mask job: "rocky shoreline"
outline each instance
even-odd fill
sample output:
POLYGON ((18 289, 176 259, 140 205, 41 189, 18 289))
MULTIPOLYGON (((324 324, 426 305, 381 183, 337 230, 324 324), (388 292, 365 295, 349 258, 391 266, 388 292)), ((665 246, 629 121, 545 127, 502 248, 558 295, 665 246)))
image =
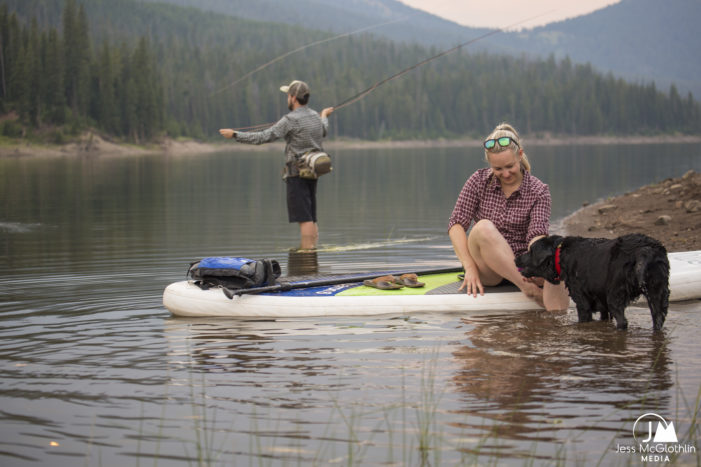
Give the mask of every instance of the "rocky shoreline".
POLYGON ((585 206, 563 220, 561 229, 564 234, 588 237, 600 237, 611 238, 630 233, 642 233, 657 239, 664 244, 669 252, 678 251, 701 250, 701 236, 698 232, 701 228, 701 174, 691 170, 682 176, 642 187, 632 192, 585 206))

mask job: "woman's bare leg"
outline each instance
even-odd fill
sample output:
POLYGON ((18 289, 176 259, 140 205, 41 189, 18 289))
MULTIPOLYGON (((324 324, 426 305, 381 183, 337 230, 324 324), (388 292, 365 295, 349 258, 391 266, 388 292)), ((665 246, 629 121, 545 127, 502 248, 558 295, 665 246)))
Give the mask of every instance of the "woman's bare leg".
POLYGON ((534 284, 525 281, 515 265, 515 257, 508 243, 490 220, 481 220, 473 226, 468 236, 468 249, 479 270, 481 282, 485 285, 497 285, 504 278, 516 285, 525 294, 543 307, 543 291, 534 284))
POLYGON ((545 281, 543 289, 543 299, 545 308, 550 311, 561 310, 565 310, 568 308, 570 299, 566 288, 564 282, 560 282, 558 286, 545 281))

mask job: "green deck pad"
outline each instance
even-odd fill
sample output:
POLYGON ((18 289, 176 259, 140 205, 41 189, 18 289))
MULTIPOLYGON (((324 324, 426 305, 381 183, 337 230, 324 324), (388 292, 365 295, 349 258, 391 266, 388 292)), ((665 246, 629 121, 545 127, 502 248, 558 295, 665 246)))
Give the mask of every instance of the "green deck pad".
POLYGON ((374 296, 397 295, 425 295, 430 291, 439 287, 460 281, 459 280, 456 273, 439 274, 423 276, 419 276, 419 281, 425 283, 425 287, 416 288, 404 287, 400 289, 390 290, 382 290, 362 285, 357 287, 354 287, 338 293, 337 296, 374 296))

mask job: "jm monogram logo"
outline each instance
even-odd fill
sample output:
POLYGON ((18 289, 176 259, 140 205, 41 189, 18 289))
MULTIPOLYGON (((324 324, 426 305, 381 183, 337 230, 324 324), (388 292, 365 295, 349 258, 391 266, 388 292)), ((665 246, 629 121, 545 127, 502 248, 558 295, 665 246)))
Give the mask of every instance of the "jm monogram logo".
POLYGON ((678 441, 673 421, 668 422, 660 415, 653 413, 646 413, 638 418, 635 423, 633 429, 633 434, 636 441, 646 443, 677 443, 678 441), (657 421, 657 425, 654 431, 653 437, 653 423, 657 421), (639 439, 638 434, 647 436, 643 439, 639 439), (647 427, 644 425, 647 420, 647 427))

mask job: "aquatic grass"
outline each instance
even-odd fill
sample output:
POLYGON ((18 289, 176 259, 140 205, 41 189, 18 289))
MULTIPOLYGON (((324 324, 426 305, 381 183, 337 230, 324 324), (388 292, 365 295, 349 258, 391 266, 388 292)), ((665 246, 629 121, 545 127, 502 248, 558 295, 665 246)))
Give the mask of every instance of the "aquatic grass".
MULTIPOLYGON (((190 391, 192 414, 192 418, 194 422, 195 442, 195 449, 197 462, 199 466, 210 465, 210 462, 216 460, 218 456, 212 457, 212 436, 208 435, 207 424, 207 406, 206 402, 207 398, 206 391, 207 386, 205 375, 201 373, 201 392, 200 394, 201 400, 200 404, 196 403, 196 399, 194 387, 192 383, 192 371, 189 375, 191 379, 190 391), (198 411, 198 404, 202 408, 198 411)), ((216 425, 216 415, 211 423, 213 429, 216 425)), ((185 449, 186 455, 190 456, 186 444, 185 449)))
MULTIPOLYGON (((701 453, 699 447, 698 433, 699 415, 701 412, 701 385, 700 385, 695 398, 694 405, 690 405, 685 395, 681 389, 679 384, 677 384, 678 392, 678 400, 682 400, 688 413, 690 414, 689 427, 684 437, 679 439, 679 443, 682 443, 695 446, 696 452, 695 450, 696 464, 701 466, 701 453)), ((679 457, 681 453, 674 453, 670 458, 672 462, 675 462, 679 457)), ((680 418, 677 413, 674 420, 679 420, 680 418)), ((679 383, 678 378, 678 371, 677 374, 677 383, 679 383)), ((677 432, 678 438, 680 434, 677 432)))
MULTIPOLYGON (((422 395, 421 403, 414 406, 410 404, 391 405, 381 408, 383 419, 370 427, 368 437, 360 433, 359 426, 378 411, 360 411, 355 408, 344 408, 337 399, 330 417, 329 429, 333 429, 333 422, 338 419, 345 431, 345 454, 341 457, 332 457, 331 443, 336 444, 341 437, 337 436, 330 437, 316 447, 316 453, 310 465, 328 465, 332 460, 334 464, 351 466, 367 464, 367 449, 372 446, 378 429, 382 429, 388 439, 385 463, 392 466, 401 458, 400 465, 413 465, 428 466, 441 465, 441 452, 445 449, 457 449, 461 447, 445 439, 439 426, 437 400, 431 395, 430 386, 425 386, 428 393, 422 395), (406 440, 401 446, 402 454, 397 456, 393 441, 400 438, 406 440), (406 425, 413 408, 416 420, 415 431, 406 425), (397 418, 402 421, 398 427, 397 418)), ((483 434, 470 449, 470 454, 462 458, 461 465, 501 465, 504 459, 496 452, 485 456, 480 453, 485 445, 494 443, 501 444, 505 441, 498 438, 498 424, 492 424, 491 428, 485 427, 483 434)), ((592 465, 590 460, 569 457, 567 448, 563 443, 549 461, 538 455, 537 443, 533 444, 529 456, 523 459, 523 466, 546 465, 560 466, 579 465, 592 465)), ((264 448, 259 430, 254 427, 251 431, 250 465, 266 466, 279 462, 280 458, 275 455, 275 449, 264 448)), ((223 458, 223 450, 213 448, 212 443, 202 438, 193 442, 198 445, 198 465, 214 465, 223 458)), ((637 465, 633 456, 612 459, 606 455, 615 444, 615 436, 605 449, 605 454, 594 464, 599 465, 637 465)), ((690 442, 699 428, 692 426, 683 437, 690 442)), ((194 421, 198 429, 208 430, 213 427, 194 421)), ((308 465, 300 454, 295 462, 300 465, 308 465)), ((691 412, 696 418, 701 391, 697 397, 697 405, 691 412)), ((273 448, 280 437, 270 436, 273 448)), ((584 434, 585 430, 566 440, 574 440, 584 434)), ((290 463, 282 461, 283 465, 295 464, 294 458, 290 463)), ((299 452, 303 449, 300 443, 299 452)))
MULTIPOLYGON (((418 452, 420 465, 433 465, 429 461, 430 453, 434 454, 435 465, 440 465, 440 457, 442 436, 438 423, 439 400, 436 396, 435 383, 435 371, 437 367, 438 351, 434 351, 431 365, 422 365, 421 390, 417 403, 408 403, 406 393, 407 386, 404 372, 402 369, 401 399, 399 402, 367 410, 357 410, 356 405, 345 409, 339 401, 341 396, 331 396, 332 409, 325 430, 333 430, 335 418, 339 419, 345 430, 345 455, 340 458, 332 458, 335 463, 343 462, 347 465, 363 465, 368 448, 375 445, 376 433, 382 433, 387 437, 387 453, 385 462, 389 465, 394 465, 396 454, 394 450, 397 426, 394 414, 399 413, 402 444, 401 465, 413 465, 414 453, 418 452), (363 431, 370 434, 363 437, 359 425, 370 416, 376 418, 380 411, 382 416, 363 431), (409 425, 407 411, 413 408, 416 424, 409 425)), ((312 465, 326 465, 333 454, 328 444, 319 447, 312 465)), ((336 441, 341 438, 327 432, 322 437, 336 441)), ((339 381, 338 387, 343 387, 339 381)))
MULTIPOLYGON (((277 438, 272 438, 272 446, 263 446, 261 432, 260 428, 258 424, 258 419, 256 407, 254 405, 253 409, 252 426, 249 432, 249 451, 252 455, 249 459, 249 465, 253 465, 257 463, 258 467, 264 467, 267 460, 267 465, 272 465, 277 444, 277 438)), ((276 433, 280 431, 280 419, 275 419, 276 427, 272 432, 276 433)))
MULTIPOLYGON (((225 449, 224 441, 216 443, 217 433, 222 431, 217 425, 217 414, 208 413, 208 390, 210 384, 204 374, 197 378, 194 364, 189 367, 190 402, 193 406, 194 439, 183 440, 185 453, 194 452, 189 458, 198 466, 240 464, 240 456, 249 456, 249 464, 261 467, 276 465, 365 465, 369 464, 437 466, 442 464, 445 452, 460 452, 459 465, 500 466, 507 459, 509 464, 529 466, 639 465, 639 459, 632 455, 616 455, 612 452, 621 433, 632 428, 624 419, 619 429, 604 448, 602 454, 596 457, 570 450, 569 446, 592 430, 610 430, 610 420, 644 406, 655 397, 652 375, 641 395, 595 420, 587 420, 588 428, 570 431, 556 441, 555 448, 545 442, 546 453, 539 453, 541 445, 535 442, 517 457, 504 452, 510 440, 500 436, 503 423, 509 423, 508 412, 499 421, 487 418, 473 419, 465 423, 479 434, 470 437, 455 433, 447 437, 441 415, 441 402, 449 387, 439 387, 440 350, 436 347, 421 365, 419 380, 415 386, 403 367, 396 402, 376 407, 363 405, 354 397, 350 405, 338 394, 332 394, 324 434, 313 439, 300 432, 298 437, 282 431, 279 418, 271 430, 260 431, 258 423, 262 418, 273 422, 274 417, 259 417, 255 407, 251 422, 248 453, 225 449), (288 451, 275 449, 279 442, 291 439, 294 444, 288 451), (369 448, 385 452, 383 463, 375 451, 371 463, 367 457, 369 448), (306 442, 313 445, 310 457, 305 450, 306 442), (419 389, 409 398, 410 388, 419 389), (339 457, 335 452, 339 447, 344 451, 339 457), (382 435, 382 445, 376 441, 382 435)), ((686 398, 677 373, 677 421, 684 412, 691 423, 679 441, 697 444, 701 387, 693 399, 686 398)), ((664 352, 661 348, 651 363, 653 368, 658 364, 664 352)), ((512 409, 511 417, 520 412, 518 401, 512 409)), ((158 463, 160 454, 157 448, 154 465, 158 463)), ((681 456, 674 456, 672 463, 679 462, 681 456)), ((340 379, 337 388, 345 387, 340 379)), ((695 459, 699 465, 698 450, 695 459)))
MULTIPOLYGON (((357 462, 363 462, 364 457, 368 449, 372 444, 375 435, 378 431, 380 427, 384 422, 384 419, 377 422, 374 428, 370 430, 371 436, 366 439, 360 439, 356 425, 357 421, 361 419, 355 409, 351 407, 349 416, 345 414, 343 408, 339 405, 337 400, 334 400, 334 407, 336 411, 341 417, 343 424, 348 431, 346 446, 346 464, 349 466, 358 465, 357 462)), ((367 414, 374 414, 376 411, 371 411, 367 414)))
MULTIPOLYGON (((186 457, 194 460, 199 467, 214 465, 219 461, 225 452, 224 446, 227 440, 221 440, 218 448, 214 448, 216 432, 220 431, 216 428, 217 419, 215 410, 210 420, 207 413, 207 390, 208 386, 205 374, 196 371, 194 362, 190 361, 188 366, 187 377, 189 392, 189 402, 192 414, 190 418, 194 424, 192 430, 195 435, 195 439, 180 439, 186 457), (191 455, 188 447, 189 443, 194 445, 195 455, 191 455), (201 376, 201 380, 196 385, 194 377, 198 372, 201 376), (196 388, 201 389, 197 393, 196 388)), ((155 435, 156 441, 155 452, 147 457, 153 457, 155 467, 161 458, 161 441, 165 438, 163 432, 168 406, 170 385, 166 383, 165 388, 166 392, 163 397, 164 402, 161 406, 161 411, 157 434, 155 435)), ((139 436, 137 436, 137 465, 146 454, 141 454, 141 440, 144 434, 143 421, 145 417, 141 416, 139 426, 139 436)), ((187 351, 189 355, 191 350, 188 340, 187 351)))
POLYGON ((438 426, 437 413, 439 409, 439 404, 444 392, 436 393, 436 369, 438 365, 439 348, 435 348, 429 365, 422 365, 421 378, 421 391, 420 398, 421 404, 416 410, 416 414, 418 429, 418 447, 421 457, 421 466, 427 463, 429 454, 432 450, 434 457, 435 465, 440 465, 440 441, 442 438, 442 432, 438 426))

